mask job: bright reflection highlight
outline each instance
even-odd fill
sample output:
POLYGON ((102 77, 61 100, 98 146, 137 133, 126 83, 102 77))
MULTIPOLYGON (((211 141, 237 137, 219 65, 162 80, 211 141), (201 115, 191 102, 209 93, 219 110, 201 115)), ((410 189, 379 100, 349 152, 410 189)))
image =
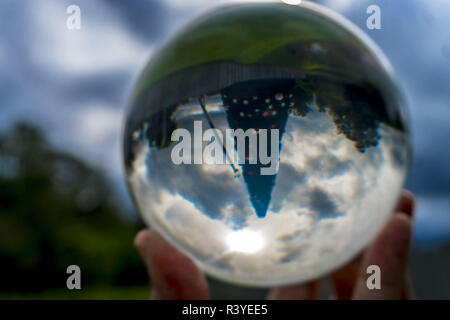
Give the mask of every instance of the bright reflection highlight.
POLYGON ((283 2, 290 5, 300 5, 302 2, 302 0, 282 0, 282 2, 283 2))
POLYGON ((239 231, 229 234, 226 239, 226 243, 231 251, 246 253, 254 253, 258 251, 262 248, 264 244, 264 240, 262 236, 258 233, 250 231, 239 231))

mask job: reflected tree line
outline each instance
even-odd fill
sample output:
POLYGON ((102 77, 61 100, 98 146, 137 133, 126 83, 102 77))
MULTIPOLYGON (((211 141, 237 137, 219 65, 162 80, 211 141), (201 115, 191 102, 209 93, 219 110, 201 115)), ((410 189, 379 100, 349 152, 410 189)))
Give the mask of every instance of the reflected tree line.
MULTIPOLYGON (((336 81, 331 80, 322 76, 314 76, 310 75, 300 80, 291 81, 281 80, 281 82, 291 86, 284 89, 293 93, 295 104, 288 106, 290 116, 305 117, 312 111, 311 106, 314 102, 321 113, 328 112, 337 128, 337 132, 355 143, 355 147, 363 154, 367 148, 377 146, 381 137, 378 131, 380 124, 382 123, 398 130, 404 131, 405 129, 398 110, 394 110, 395 115, 389 115, 387 111, 387 102, 378 89, 369 83, 355 83, 336 81)), ((170 137, 173 131, 178 128, 178 124, 172 118, 178 106, 163 108, 144 121, 145 125, 143 135, 149 143, 149 147, 164 148, 171 146, 170 137)), ((245 92, 245 96, 252 96, 248 89, 253 86, 252 81, 248 81, 239 84, 240 89, 245 92)), ((227 108, 232 102, 224 97, 224 105, 227 109, 228 115, 231 110, 227 108)), ((228 92, 234 85, 221 90, 222 97, 228 92)), ((248 106, 241 103, 242 112, 246 110, 248 106)), ((246 98, 241 98, 241 102, 246 98)), ((233 119, 229 115, 228 119, 233 119)))
MULTIPOLYGON (((279 152, 281 152, 282 140, 288 117, 307 117, 315 103, 318 113, 328 113, 335 125, 338 134, 342 134, 348 139, 354 142, 355 148, 362 154, 368 148, 377 146, 381 137, 379 131, 380 124, 382 123, 400 130, 405 130, 399 114, 389 115, 387 111, 387 103, 379 90, 369 83, 346 83, 321 76, 309 75, 302 79, 259 79, 236 83, 220 90, 224 110, 230 128, 235 130, 240 129, 246 130, 251 129, 278 129, 280 134, 279 152)), ((250 200, 258 217, 264 218, 271 200, 271 193, 276 181, 276 175, 266 176, 259 175, 262 163, 253 164, 245 163, 242 166, 243 177, 248 189, 250 200)), ((178 106, 171 106, 162 109, 144 122, 139 134, 140 138, 146 140, 151 148, 163 149, 170 146, 172 132, 179 126, 172 118, 178 106)), ((133 155, 128 155, 127 162, 130 166, 133 155)), ((245 143, 247 152, 250 151, 248 138, 245 143)), ((206 108, 202 111, 207 113, 206 108)))

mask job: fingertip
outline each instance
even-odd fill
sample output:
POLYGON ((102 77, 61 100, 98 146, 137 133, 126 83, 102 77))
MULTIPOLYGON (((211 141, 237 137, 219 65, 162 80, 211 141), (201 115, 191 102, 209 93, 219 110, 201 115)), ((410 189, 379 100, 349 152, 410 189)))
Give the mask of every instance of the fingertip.
POLYGON ((396 221, 393 223, 400 224, 401 224, 405 226, 409 226, 412 224, 412 220, 410 215, 408 213, 402 212, 398 212, 396 216, 395 216, 393 220, 396 221))
POLYGON ((320 285, 318 281, 314 281, 308 283, 298 284, 271 289, 267 298, 269 300, 313 300, 317 297, 320 285))
POLYGON ((195 263, 167 242, 160 234, 153 230, 146 229, 139 232, 134 239, 134 243, 138 250, 148 270, 151 279, 152 289, 152 299, 206 299, 210 296, 206 279, 195 263))
POLYGON ((398 259, 402 260, 407 255, 412 235, 412 222, 410 216, 402 212, 397 212, 395 216, 388 223, 376 239, 367 252, 369 259, 387 266, 393 265, 397 265, 398 259))
POLYGON ((402 212, 411 217, 413 218, 416 207, 416 198, 415 196, 411 191, 404 189, 401 195, 398 203, 395 210, 397 212, 402 212))
POLYGON ((392 220, 388 226, 387 235, 387 240, 398 255, 407 255, 408 251, 412 237, 412 233, 413 229, 411 216, 403 212, 398 212, 392 220))
POLYGON ((145 229, 138 232, 134 239, 134 245, 139 249, 144 248, 151 240, 151 232, 149 229, 145 229))
POLYGON ((331 279, 333 283, 335 294, 336 299, 341 300, 347 300, 351 299, 352 295, 358 275, 359 270, 363 259, 363 255, 361 254, 355 258, 347 264, 336 271, 331 275, 331 279))

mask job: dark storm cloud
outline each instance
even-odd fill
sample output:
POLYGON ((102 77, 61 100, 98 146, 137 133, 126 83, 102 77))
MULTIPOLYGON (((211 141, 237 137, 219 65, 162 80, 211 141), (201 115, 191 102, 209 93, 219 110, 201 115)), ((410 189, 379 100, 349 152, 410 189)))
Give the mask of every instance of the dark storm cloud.
POLYGON ((287 194, 293 190, 301 190, 300 186, 306 182, 307 174, 299 172, 289 164, 281 163, 279 169, 277 177, 275 182, 276 184, 276 188, 274 188, 272 195, 272 200, 270 205, 270 209, 277 214, 282 208, 284 199, 287 194))
POLYGON ((310 209, 319 215, 318 220, 324 219, 335 218, 341 215, 335 202, 331 198, 325 191, 318 188, 315 188, 309 195, 309 205, 310 209))
POLYGON ((115 10, 124 26, 126 28, 135 35, 140 37, 142 41, 149 42, 154 42, 160 39, 162 34, 166 33, 170 19, 171 12, 163 0, 102 0, 105 6, 108 6, 115 10))
POLYGON ((448 167, 448 159, 450 159, 450 152, 447 147, 440 150, 440 155, 441 159, 425 155, 417 155, 407 183, 407 188, 414 190, 417 194, 425 196, 440 197, 449 198, 450 192, 450 173, 448 167))
POLYGON ((59 79, 61 92, 55 92, 55 96, 60 95, 62 100, 65 97, 70 97, 71 103, 77 103, 85 100, 88 98, 102 100, 114 107, 123 108, 125 103, 126 95, 123 88, 127 88, 134 79, 128 72, 121 70, 116 71, 101 72, 91 75, 83 75, 76 77, 59 79))

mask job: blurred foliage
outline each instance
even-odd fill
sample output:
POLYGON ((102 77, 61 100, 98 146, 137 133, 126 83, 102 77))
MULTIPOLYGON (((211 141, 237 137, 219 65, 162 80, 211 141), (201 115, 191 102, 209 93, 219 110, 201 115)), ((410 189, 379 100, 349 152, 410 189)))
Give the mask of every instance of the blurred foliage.
POLYGON ((148 300, 150 296, 150 290, 148 285, 146 286, 90 286, 81 290, 51 289, 37 292, 15 293, 17 292, 4 293, 0 292, 0 299, 17 300, 148 300))
POLYGON ((136 222, 126 220, 112 200, 113 195, 104 176, 99 170, 92 168, 73 156, 53 149, 38 130, 26 124, 18 124, 0 138, 0 298, 6 293, 27 294, 52 290, 66 290, 66 268, 70 265, 77 265, 81 267, 83 289, 92 286, 107 288, 112 287, 144 285, 148 282, 146 271, 133 245, 134 236, 141 226, 136 222))

